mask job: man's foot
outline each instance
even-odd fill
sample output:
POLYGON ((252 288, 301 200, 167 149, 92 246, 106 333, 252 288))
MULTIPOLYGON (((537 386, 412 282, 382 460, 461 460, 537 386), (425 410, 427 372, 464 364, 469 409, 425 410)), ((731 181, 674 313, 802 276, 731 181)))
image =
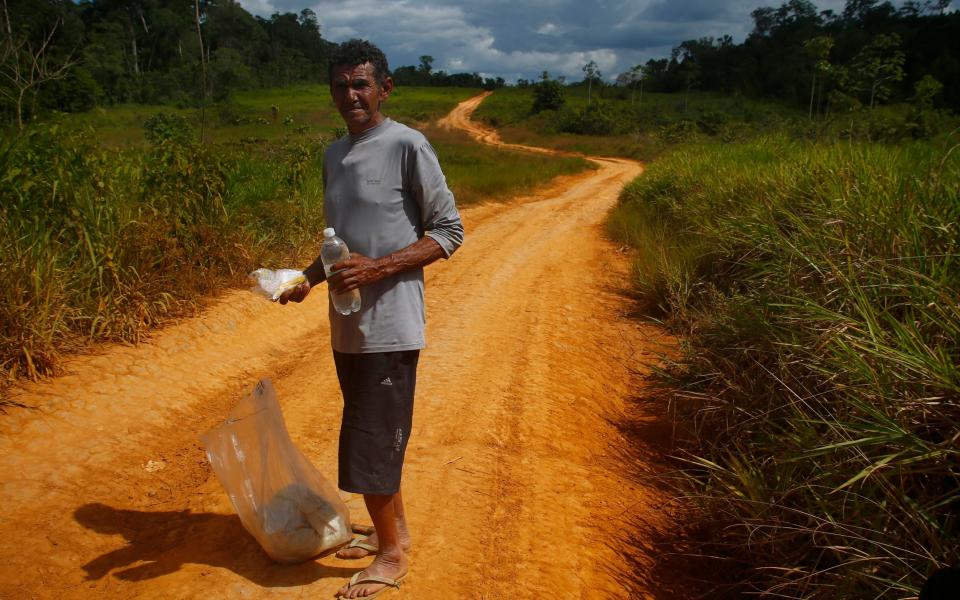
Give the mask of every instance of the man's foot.
POLYGON ((368 567, 354 576, 351 580, 353 584, 349 582, 338 590, 336 597, 352 599, 357 598, 368 598, 377 595, 390 588, 399 586, 399 581, 405 577, 408 569, 408 561, 402 552, 396 556, 378 555, 368 567), (382 580, 363 582, 369 578, 383 578, 382 580))
MULTIPOLYGON (((379 546, 376 532, 374 531, 371 535, 359 538, 337 551, 335 557, 342 559, 359 559, 376 553, 379 546)), ((406 553, 410 551, 412 545, 410 536, 405 524, 403 526, 398 522, 399 537, 402 550, 406 553)))

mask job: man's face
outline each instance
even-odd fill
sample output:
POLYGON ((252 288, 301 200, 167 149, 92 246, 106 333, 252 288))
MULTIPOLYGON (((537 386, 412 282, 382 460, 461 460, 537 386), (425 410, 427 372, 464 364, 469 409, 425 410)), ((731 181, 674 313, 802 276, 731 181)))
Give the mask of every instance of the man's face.
POLYGON ((389 96, 393 86, 392 80, 387 76, 382 86, 376 82, 374 66, 368 62, 358 66, 337 66, 333 71, 331 83, 331 95, 336 106, 345 122, 350 133, 356 134, 376 126, 385 119, 380 110, 380 104, 389 96))

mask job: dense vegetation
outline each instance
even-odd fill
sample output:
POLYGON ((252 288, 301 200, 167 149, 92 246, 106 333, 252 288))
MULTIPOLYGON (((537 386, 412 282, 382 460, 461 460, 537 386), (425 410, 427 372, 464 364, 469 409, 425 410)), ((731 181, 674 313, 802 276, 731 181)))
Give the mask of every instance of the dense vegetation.
POLYGON ((198 307, 198 296, 216 291, 223 283, 235 281, 254 264, 294 261, 298 250, 322 228, 322 200, 319 165, 321 141, 305 141, 275 146, 226 148, 198 145, 183 118, 161 112, 147 123, 150 148, 112 151, 94 146, 90 130, 67 135, 56 125, 32 127, 26 135, 0 141, 0 260, 5 265, 0 280, 0 364, 7 376, 33 376, 52 373, 62 352, 77 349, 94 340, 137 340, 152 326, 198 307))
POLYGON ((6 101, 0 105, 8 120, 25 119, 52 109, 75 112, 98 106, 127 102, 197 104, 206 98, 223 99, 233 90, 324 81, 326 77, 325 58, 331 44, 321 38, 316 15, 308 8, 299 13, 274 14, 269 20, 252 16, 233 0, 196 3, 192 0, 88 0, 80 3, 58 0, 3 0, 4 77, 0 82, 6 101), (32 61, 39 56, 39 67, 32 61))
POLYGON ((685 41, 674 48, 670 59, 651 60, 620 75, 619 83, 628 87, 645 87, 648 91, 685 92, 695 89, 778 99, 806 108, 812 116, 846 112, 861 105, 872 106, 887 101, 903 101, 942 86, 942 94, 937 94, 936 103, 941 107, 960 110, 960 11, 947 12, 950 1, 906 1, 897 9, 891 2, 876 0, 847 0, 843 12, 820 11, 809 0, 790 0, 777 7, 761 7, 751 12, 755 28, 742 44, 735 44, 730 36, 685 41))
POLYGON ((791 598, 897 598, 914 595, 933 570, 960 562, 960 450, 956 444, 960 412, 960 234, 960 163, 955 138, 893 146, 870 143, 809 143, 775 137, 738 144, 696 144, 667 153, 626 189, 608 224, 613 236, 636 247, 635 280, 644 311, 684 336, 684 349, 658 377, 678 425, 675 453, 687 478, 674 481, 678 493, 694 497, 691 522, 700 529, 698 553, 728 562, 722 568, 735 584, 725 594, 760 592, 791 598))

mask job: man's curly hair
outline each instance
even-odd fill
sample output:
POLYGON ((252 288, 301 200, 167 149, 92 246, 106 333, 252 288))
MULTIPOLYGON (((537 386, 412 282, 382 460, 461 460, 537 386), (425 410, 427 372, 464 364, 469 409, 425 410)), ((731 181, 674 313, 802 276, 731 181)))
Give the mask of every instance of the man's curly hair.
POLYGON ((337 46, 329 56, 328 67, 328 76, 332 83, 334 69, 343 66, 352 67, 370 62, 374 69, 374 75, 378 84, 383 87, 386 79, 390 74, 387 58, 380 49, 366 40, 351 39, 337 46))

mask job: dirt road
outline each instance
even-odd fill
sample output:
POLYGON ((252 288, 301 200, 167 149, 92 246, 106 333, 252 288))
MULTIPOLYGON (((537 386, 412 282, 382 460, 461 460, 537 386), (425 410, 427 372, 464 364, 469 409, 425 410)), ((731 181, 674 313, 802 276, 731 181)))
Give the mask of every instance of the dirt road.
MULTIPOLYGON (((417 599, 615 598, 625 595, 618 579, 627 565, 614 546, 625 511, 656 514, 657 494, 627 481, 618 458, 619 435, 610 422, 635 390, 635 368, 660 334, 624 317, 627 260, 602 238, 600 224, 622 185, 641 171, 635 162, 603 159, 597 171, 556 181, 535 196, 463 210, 467 242, 451 260, 427 268, 428 347, 421 355, 416 413, 403 486, 414 537, 411 572, 402 590, 387 597, 417 599)), ((114 347, 70 361, 67 375, 15 389, 11 399, 28 406, 0 417, 0 598, 330 598, 343 580, 370 561, 344 561, 328 556, 299 566, 274 565, 244 530, 206 462, 197 437, 224 417, 233 403, 262 376, 274 381, 292 437, 319 469, 335 481, 340 398, 329 348, 326 293, 315 293, 302 305, 279 306, 240 289, 225 294, 201 316, 163 330, 139 347, 114 347)), ((497 141, 467 120, 476 98, 460 106, 448 120, 493 143, 497 141)), ((361 497, 346 496, 356 521, 366 522, 361 497)))

